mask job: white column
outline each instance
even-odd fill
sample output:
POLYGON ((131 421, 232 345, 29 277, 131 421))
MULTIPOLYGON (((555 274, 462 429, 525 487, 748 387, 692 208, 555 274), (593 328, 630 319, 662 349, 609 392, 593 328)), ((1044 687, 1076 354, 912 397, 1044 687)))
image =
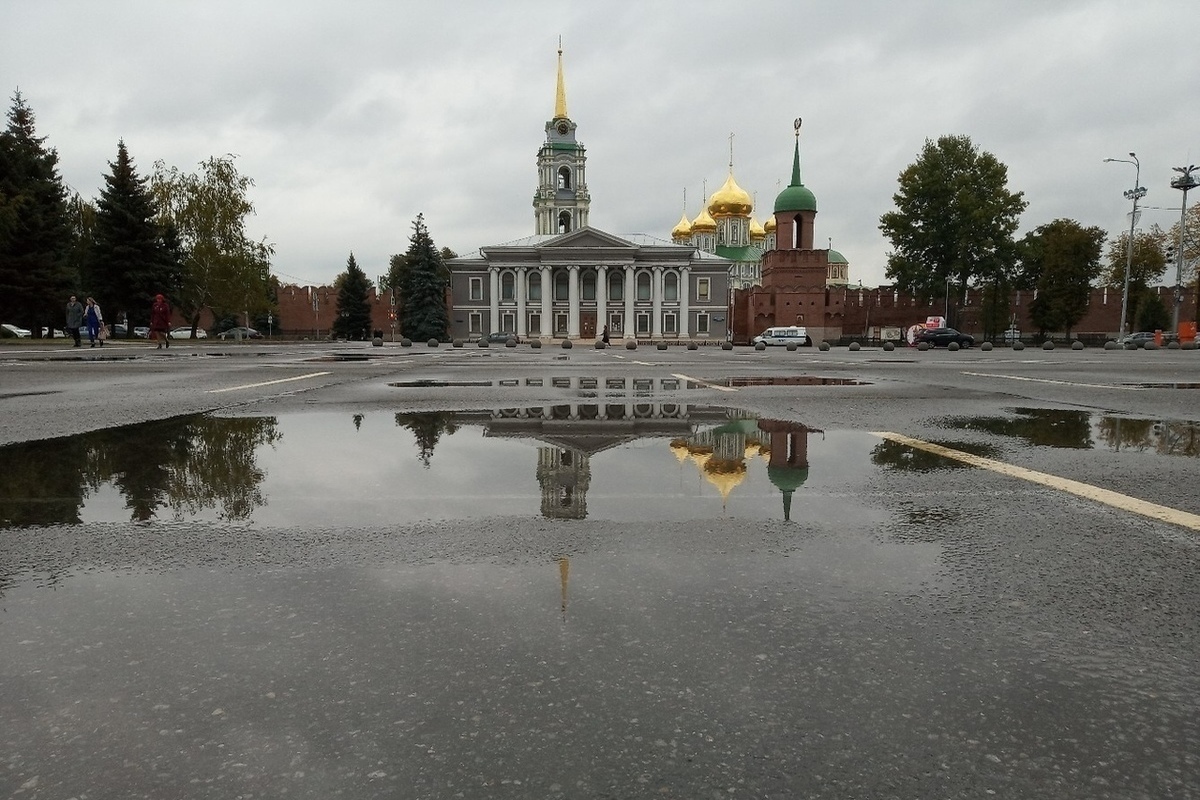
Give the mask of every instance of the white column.
POLYGON ((680 338, 685 339, 689 337, 689 316, 690 310, 689 305, 691 288, 690 279, 690 271, 689 267, 682 267, 680 271, 680 302, 679 311, 678 334, 680 338))
POLYGON ((545 337, 553 335, 553 315, 552 306, 553 288, 551 280, 551 269, 547 266, 541 266, 541 307, 542 311, 541 336, 545 337))
POLYGON ((491 332, 499 331, 499 269, 495 267, 489 267, 489 273, 490 285, 489 289, 490 309, 490 319, 487 327, 481 332, 485 336, 491 332))
POLYGON ((517 308, 516 333, 519 337, 523 339, 527 336, 526 323, 527 272, 526 267, 521 267, 517 269, 516 280, 517 308))
POLYGON ((579 338, 580 302, 580 292, 579 288, 580 272, 578 265, 571 265, 569 269, 568 295, 569 303, 568 330, 568 338, 575 339, 579 338))
POLYGON ((607 296, 607 278, 605 266, 598 266, 597 271, 597 329, 595 334, 595 338, 600 338, 603 330, 607 323, 607 312, 606 308, 607 296))
POLYGON ((654 266, 653 271, 651 287, 652 295, 652 319, 651 323, 652 335, 655 338, 661 338, 662 334, 662 327, 661 323, 662 311, 662 300, 663 272, 661 266, 654 266))
POLYGON ((624 267, 625 273, 625 310, 624 331, 625 337, 632 339, 637 337, 634 305, 636 293, 635 278, 635 269, 631 264, 624 267))

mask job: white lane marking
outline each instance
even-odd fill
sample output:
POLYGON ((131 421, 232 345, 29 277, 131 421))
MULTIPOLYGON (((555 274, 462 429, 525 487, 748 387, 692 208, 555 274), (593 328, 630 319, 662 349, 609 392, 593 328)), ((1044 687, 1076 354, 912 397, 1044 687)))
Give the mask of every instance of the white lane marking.
POLYGON ((708 388, 714 389, 727 392, 734 392, 739 391, 735 388, 717 385, 680 373, 675 373, 672 376, 681 380, 692 382, 708 388))
POLYGON ((1077 387, 1137 391, 1143 391, 1145 387, 1107 384, 1091 384, 1049 379, 1034 378, 996 373, 982 373, 965 371, 961 374, 972 376, 1009 379, 1011 380, 1042 383, 1077 387))
POLYGON ((1200 531, 1200 515, 1137 499, 1123 494, 1084 483, 994 460, 891 432, 871 432, 875 436, 998 473, 1069 493, 1122 510, 1172 524, 1200 531))
POLYGON ((208 393, 220 393, 260 387, 313 378, 331 374, 330 372, 325 371, 275 380, 224 388, 220 389, 208 390, 208 393))

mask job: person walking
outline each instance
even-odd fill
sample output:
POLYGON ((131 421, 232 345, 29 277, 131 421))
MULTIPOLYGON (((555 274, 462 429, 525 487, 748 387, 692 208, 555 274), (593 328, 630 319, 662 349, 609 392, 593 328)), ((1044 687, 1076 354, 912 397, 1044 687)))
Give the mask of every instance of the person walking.
POLYGON ((163 294, 157 294, 151 310, 150 323, 150 329, 151 337, 157 340, 157 349, 169 348, 169 329, 171 310, 168 302, 163 294))
POLYGON ((605 345, 607 345, 610 343, 610 339, 609 326, 605 325, 602 332, 602 340, 605 345))
POLYGON ((77 299, 76 295, 71 295, 69 301, 66 306, 66 314, 65 329, 74 341, 74 347, 81 347, 81 340, 80 329, 84 324, 84 306, 77 299))
POLYGON ((101 329, 104 324, 101 309, 92 297, 88 297, 86 301, 86 305, 84 313, 84 318, 91 347, 96 347, 97 340, 102 347, 105 342, 101 335, 101 329))

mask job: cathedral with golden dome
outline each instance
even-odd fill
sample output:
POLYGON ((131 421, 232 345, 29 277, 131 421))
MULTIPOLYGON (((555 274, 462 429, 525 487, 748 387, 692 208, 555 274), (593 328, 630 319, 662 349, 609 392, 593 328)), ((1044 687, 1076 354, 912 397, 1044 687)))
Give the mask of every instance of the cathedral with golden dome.
MULTIPOLYGON (((729 268, 730 289, 745 289, 762 284, 762 263, 764 253, 777 248, 777 226, 773 213, 768 213, 761 224, 755 215, 754 201, 750 194, 738 184, 734 176, 731 144, 728 176, 723 185, 709 196, 696 217, 690 221, 685 209, 678 224, 671 230, 671 240, 677 244, 693 246, 702 252, 718 255, 732 262, 729 268)), ((828 249, 828 271, 826 285, 831 288, 848 286, 849 281, 849 265, 845 257, 834 249, 828 249)), ((780 201, 791 210, 797 189, 806 194, 803 205, 812 207, 807 209, 816 212, 816 200, 810 189, 801 185, 788 187, 780 194, 774 210, 779 211, 780 201)))

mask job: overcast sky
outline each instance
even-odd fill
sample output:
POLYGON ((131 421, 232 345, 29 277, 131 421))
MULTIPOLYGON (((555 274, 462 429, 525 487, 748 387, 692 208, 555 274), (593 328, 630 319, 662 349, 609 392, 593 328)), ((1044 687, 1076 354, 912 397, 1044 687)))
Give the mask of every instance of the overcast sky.
POLYGON ((592 225, 615 234, 644 233, 667 238, 685 208, 690 219, 727 176, 732 132, 735 180, 755 198, 760 223, 790 178, 794 117, 802 117, 803 178, 818 199, 817 240, 849 258, 852 282, 883 283, 888 245, 878 230, 879 217, 892 208, 898 173, 915 160, 927 138, 963 133, 1009 167, 1009 187, 1028 199, 1021 232, 1063 216, 1115 234, 1129 223, 1123 191, 1134 186, 1134 166, 1102 160, 1137 152, 1149 207, 1141 225, 1177 222, 1180 193, 1169 188, 1172 167, 1200 161, 1200 5, 1190 0, 1004 0, 818 2, 806 0, 563 3, 485 0, 440 3, 291 0, 106 0, 0 0, 0 89, 25 96, 70 188, 94 199, 122 137, 143 176, 160 160, 191 172, 208 156, 235 153, 240 171, 254 180, 252 234, 275 244, 274 271, 287 283, 330 283, 352 251, 370 278, 385 273, 389 255, 406 251, 413 219, 422 212, 436 244, 463 253, 532 234, 536 154, 553 111, 558 37, 562 36, 568 109, 586 149, 592 225))

